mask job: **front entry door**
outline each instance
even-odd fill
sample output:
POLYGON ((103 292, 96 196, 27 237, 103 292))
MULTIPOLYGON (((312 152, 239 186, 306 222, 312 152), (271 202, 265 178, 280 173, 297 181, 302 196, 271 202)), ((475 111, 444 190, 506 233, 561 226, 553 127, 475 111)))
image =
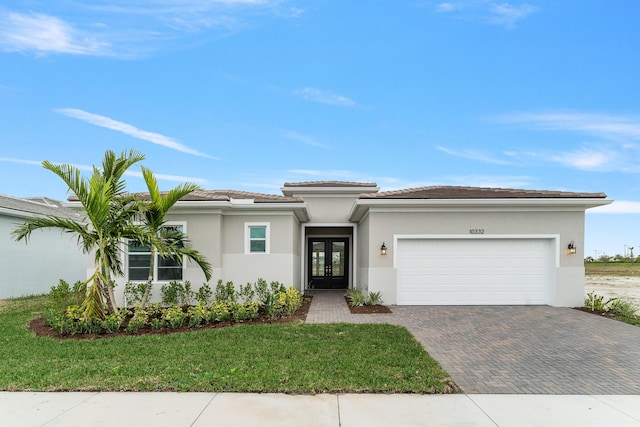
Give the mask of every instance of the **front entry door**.
POLYGON ((348 286, 348 273, 349 265, 348 261, 349 247, 347 238, 309 238, 308 245, 308 260, 309 282, 309 289, 346 289, 348 286))

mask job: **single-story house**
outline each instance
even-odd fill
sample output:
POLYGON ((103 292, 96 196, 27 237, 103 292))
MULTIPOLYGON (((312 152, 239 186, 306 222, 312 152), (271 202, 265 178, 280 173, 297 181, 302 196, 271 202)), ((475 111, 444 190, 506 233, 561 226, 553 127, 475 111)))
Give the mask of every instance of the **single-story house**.
MULTIPOLYGON (((527 305, 578 306, 584 301, 584 273, 583 258, 585 209, 611 203, 603 193, 596 193, 440 186, 381 192, 375 183, 324 181, 314 182, 284 183, 281 195, 216 190, 191 193, 177 203, 167 217, 167 225, 179 227, 188 235, 194 247, 208 258, 214 269, 213 285, 219 279, 240 285, 261 278, 294 286, 304 292, 312 290, 357 288, 381 293, 386 304, 413 305, 527 305)), ((196 264, 181 265, 159 259, 153 275, 158 284, 172 280, 189 280, 196 287, 205 280, 196 264)), ((121 280, 146 280, 150 255, 134 245, 126 255, 126 277, 121 280)), ((161 291, 155 286, 156 300, 161 291)))
POLYGON ((46 293, 50 291, 51 286, 58 284, 59 279, 63 279, 72 284, 78 280, 85 280, 88 257, 78 246, 76 240, 70 236, 61 235, 60 231, 52 229, 40 230, 33 232, 27 245, 24 241, 16 242, 11 235, 12 231, 27 218, 38 216, 55 216, 70 217, 78 214, 64 208, 60 202, 47 198, 17 198, 0 194, 0 272, 0 298, 5 298, 46 293))

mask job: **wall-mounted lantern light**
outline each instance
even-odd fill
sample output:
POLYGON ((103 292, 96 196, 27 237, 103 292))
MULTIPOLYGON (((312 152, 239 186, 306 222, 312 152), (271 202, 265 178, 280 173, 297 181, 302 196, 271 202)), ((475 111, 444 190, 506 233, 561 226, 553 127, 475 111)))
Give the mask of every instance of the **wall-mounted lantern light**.
POLYGON ((577 250, 573 240, 568 245, 568 254, 576 254, 577 250))
POLYGON ((386 255, 387 253, 387 248, 384 242, 383 242, 380 248, 380 255, 386 255))

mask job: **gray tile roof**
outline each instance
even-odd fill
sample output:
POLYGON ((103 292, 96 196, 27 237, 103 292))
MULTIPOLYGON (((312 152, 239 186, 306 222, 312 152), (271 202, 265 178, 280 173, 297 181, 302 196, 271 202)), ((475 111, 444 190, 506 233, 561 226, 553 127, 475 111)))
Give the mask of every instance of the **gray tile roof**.
POLYGON ((46 216, 71 217, 77 217, 78 214, 68 209, 64 208, 60 202, 56 200, 41 197, 35 198, 20 198, 4 195, 0 195, 0 208, 6 210, 15 212, 16 216, 29 216, 34 214, 46 216))
POLYGON ((339 181, 309 181, 307 182, 285 182, 283 187, 377 187, 376 183, 355 182, 339 181))
POLYGON ((368 193, 360 195, 360 199, 544 199, 567 198, 600 198, 604 199, 608 196, 604 193, 567 192, 563 191, 533 190, 496 188, 471 187, 455 186, 429 186, 431 187, 412 188, 400 190, 375 193, 368 193))
MULTIPOLYGON (((196 191, 182 198, 181 201, 229 201, 232 199, 252 199, 256 203, 304 203, 304 200, 295 197, 291 197, 269 194, 231 190, 206 190, 202 191, 196 191)), ((137 196, 144 200, 148 199, 149 197, 148 193, 136 193, 137 196)))

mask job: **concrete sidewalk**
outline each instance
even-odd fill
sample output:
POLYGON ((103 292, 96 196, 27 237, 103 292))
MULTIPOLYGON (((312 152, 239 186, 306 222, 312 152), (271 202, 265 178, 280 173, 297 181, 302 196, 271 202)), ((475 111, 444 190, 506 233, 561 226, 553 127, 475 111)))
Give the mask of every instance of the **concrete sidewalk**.
POLYGON ((510 395, 422 395, 340 394, 302 395, 223 393, 60 393, 0 392, 0 425, 14 427, 29 426, 138 426, 142 425, 182 427, 193 426, 454 426, 605 426, 640 426, 640 396, 510 395))

